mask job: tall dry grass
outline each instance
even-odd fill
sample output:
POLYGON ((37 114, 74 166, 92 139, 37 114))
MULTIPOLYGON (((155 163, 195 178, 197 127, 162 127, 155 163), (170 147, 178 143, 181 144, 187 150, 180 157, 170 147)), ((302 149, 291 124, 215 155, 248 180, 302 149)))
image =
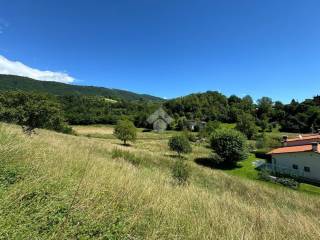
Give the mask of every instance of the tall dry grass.
MULTIPOLYGON (((320 239, 320 202, 318 197, 297 192, 283 188, 273 188, 263 184, 229 176, 221 172, 202 168, 188 161, 193 172, 193 176, 189 185, 180 187, 173 184, 168 166, 172 160, 166 152, 153 150, 165 149, 164 142, 140 142, 134 147, 124 149, 148 160, 153 164, 136 166, 121 158, 112 158, 111 153, 113 148, 123 148, 114 140, 94 139, 65 135, 43 130, 31 138, 25 137, 16 126, 2 125, 0 132, 0 159, 3 169, 9 169, 16 174, 16 179, 9 184, 0 184, 0 238, 5 239, 260 239, 320 239), (152 146, 145 149, 141 146, 152 146)), ((8 175, 2 173, 0 183, 8 175)))

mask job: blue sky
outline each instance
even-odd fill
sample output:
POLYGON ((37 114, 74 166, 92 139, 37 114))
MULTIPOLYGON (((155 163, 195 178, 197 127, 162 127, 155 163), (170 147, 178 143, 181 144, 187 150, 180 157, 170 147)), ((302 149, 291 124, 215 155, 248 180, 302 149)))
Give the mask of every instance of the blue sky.
POLYGON ((68 82, 75 84, 101 86, 124 89, 169 98, 209 90, 217 90, 227 95, 235 94, 242 96, 249 94, 255 99, 265 95, 277 100, 288 102, 293 98, 301 100, 320 93, 320 0, 271 0, 265 1, 255 0, 193 0, 90 0, 84 1, 62 0, 0 0, 0 71, 27 74, 41 79, 68 82))

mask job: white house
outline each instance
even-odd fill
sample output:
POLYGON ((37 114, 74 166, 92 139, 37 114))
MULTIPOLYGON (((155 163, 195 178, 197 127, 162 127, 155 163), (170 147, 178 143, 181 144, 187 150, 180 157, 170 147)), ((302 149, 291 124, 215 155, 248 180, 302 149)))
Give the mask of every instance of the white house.
POLYGON ((271 167, 274 172, 289 175, 307 180, 316 182, 320 182, 320 144, 319 146, 320 138, 320 134, 310 134, 291 139, 285 138, 283 142, 283 147, 272 150, 269 154, 271 154, 272 158, 272 162, 271 167))

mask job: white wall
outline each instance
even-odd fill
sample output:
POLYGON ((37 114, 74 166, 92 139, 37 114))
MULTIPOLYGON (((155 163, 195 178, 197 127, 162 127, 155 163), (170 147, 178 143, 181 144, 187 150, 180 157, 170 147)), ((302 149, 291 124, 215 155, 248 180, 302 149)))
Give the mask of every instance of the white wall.
POLYGON ((288 169, 289 170, 293 173, 301 177, 303 177, 320 181, 320 155, 319 153, 309 152, 303 152, 299 153, 276 154, 272 155, 272 164, 275 171, 279 171, 284 169, 288 169), (310 172, 305 172, 304 169, 305 166, 310 168, 310 172), (293 169, 293 164, 298 165, 298 170, 293 169))

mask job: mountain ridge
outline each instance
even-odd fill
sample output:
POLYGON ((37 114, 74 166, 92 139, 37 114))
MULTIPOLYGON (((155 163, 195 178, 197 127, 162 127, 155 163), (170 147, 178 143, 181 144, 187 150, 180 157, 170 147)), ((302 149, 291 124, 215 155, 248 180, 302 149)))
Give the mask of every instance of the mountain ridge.
POLYGON ((147 94, 141 94, 125 90, 111 88, 92 86, 85 86, 69 84, 51 81, 46 81, 36 80, 31 78, 13 75, 0 74, 0 91, 7 91, 20 90, 30 92, 40 92, 63 96, 64 95, 87 95, 102 96, 117 100, 117 99, 130 100, 128 101, 137 100, 158 101, 162 101, 165 99, 147 94))

